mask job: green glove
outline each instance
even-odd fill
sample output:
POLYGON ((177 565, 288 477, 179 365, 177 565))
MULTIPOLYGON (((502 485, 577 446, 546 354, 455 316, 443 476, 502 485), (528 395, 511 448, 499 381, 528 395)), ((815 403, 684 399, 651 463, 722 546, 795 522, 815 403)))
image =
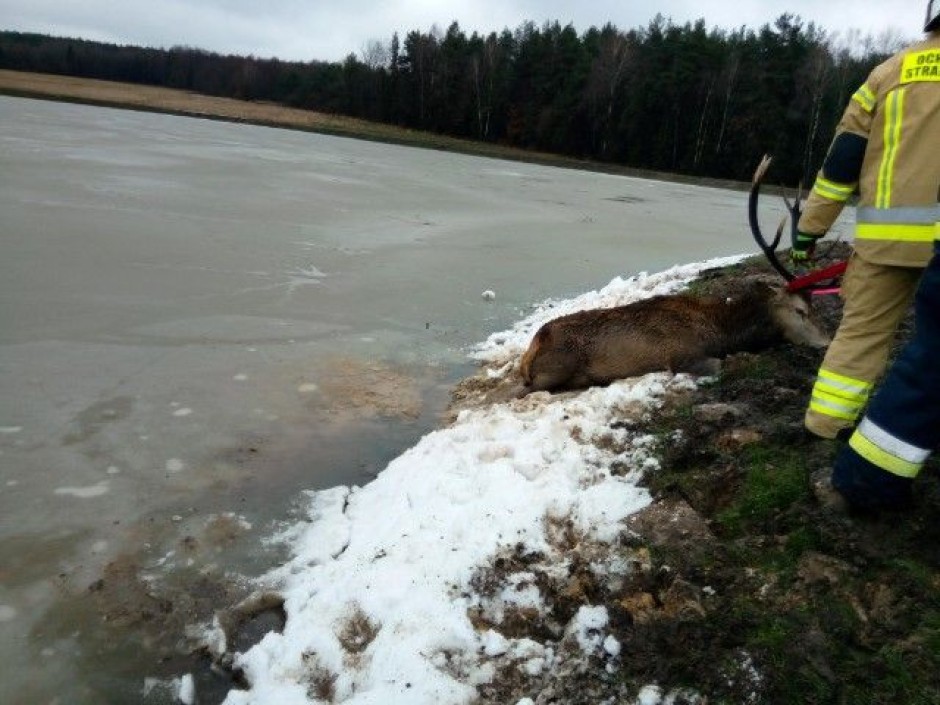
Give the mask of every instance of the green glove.
POLYGON ((791 249, 790 256, 791 261, 795 264, 805 264, 813 260, 816 242, 821 236, 798 232, 795 243, 791 249))

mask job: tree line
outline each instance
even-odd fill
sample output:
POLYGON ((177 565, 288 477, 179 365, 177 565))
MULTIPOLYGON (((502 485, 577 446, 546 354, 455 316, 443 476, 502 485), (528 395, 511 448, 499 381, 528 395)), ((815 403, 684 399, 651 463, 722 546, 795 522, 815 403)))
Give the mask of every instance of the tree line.
POLYGON ((853 32, 835 37, 789 13, 756 29, 707 29, 704 20, 678 25, 658 15, 645 27, 622 31, 610 24, 580 34, 570 25, 525 23, 514 30, 467 35, 455 21, 447 30, 413 31, 384 43, 376 40, 341 62, 298 62, 217 54, 192 48, 153 49, 14 32, 0 32, 0 68, 60 74, 171 87, 213 95, 277 103, 524 148, 661 171, 746 180, 763 152, 775 154, 775 177, 789 183, 812 181, 846 102, 874 66, 904 42, 889 32, 876 39, 853 32))

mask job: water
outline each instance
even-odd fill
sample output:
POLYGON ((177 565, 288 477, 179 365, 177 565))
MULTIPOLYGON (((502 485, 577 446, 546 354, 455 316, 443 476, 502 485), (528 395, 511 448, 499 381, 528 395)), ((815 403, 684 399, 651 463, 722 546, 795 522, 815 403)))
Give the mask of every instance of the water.
MULTIPOLYGON (((746 230, 741 193, 506 162, 281 130, 143 113, 0 97, 0 663, 0 703, 140 702, 145 676, 168 676, 194 664, 180 656, 183 629, 244 594, 243 576, 258 575, 280 559, 278 548, 261 542, 283 522, 296 520, 301 490, 367 481, 438 422, 454 382, 471 371, 466 347, 509 325, 538 301, 599 288, 615 277, 752 249, 746 230)), ((167 701, 157 688, 144 702, 167 701)))

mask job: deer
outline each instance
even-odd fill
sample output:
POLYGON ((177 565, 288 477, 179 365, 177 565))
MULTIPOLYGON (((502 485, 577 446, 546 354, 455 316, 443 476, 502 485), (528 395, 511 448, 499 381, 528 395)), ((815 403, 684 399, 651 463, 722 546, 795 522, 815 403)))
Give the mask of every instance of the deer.
POLYGON ((524 386, 519 397, 538 391, 562 391, 607 385, 616 380, 661 371, 699 375, 715 375, 720 369, 720 359, 734 352, 758 352, 784 341, 819 348, 827 347, 831 339, 812 317, 808 296, 787 292, 784 286, 757 275, 744 282, 737 294, 728 298, 684 293, 661 295, 613 308, 581 311, 549 321, 539 328, 521 359, 519 371, 524 386))
MULTIPOLYGON (((749 221, 754 239, 782 281, 759 274, 743 282, 738 293, 726 298, 685 293, 657 296, 614 308, 582 311, 555 319, 540 327, 521 359, 519 369, 523 384, 519 397, 538 391, 562 391, 609 384, 615 380, 661 371, 713 376, 720 370, 721 358, 735 352, 757 352, 785 341, 817 348, 826 348, 832 340, 813 317, 810 302, 812 293, 832 292, 832 279, 842 272, 844 263, 801 278, 787 268, 776 254, 787 218, 781 222, 773 239, 768 241, 761 231, 757 215, 760 186, 772 160, 766 155, 755 170, 748 203, 749 221)), ((801 197, 799 190, 793 202, 783 197, 794 229, 799 218, 801 197)))

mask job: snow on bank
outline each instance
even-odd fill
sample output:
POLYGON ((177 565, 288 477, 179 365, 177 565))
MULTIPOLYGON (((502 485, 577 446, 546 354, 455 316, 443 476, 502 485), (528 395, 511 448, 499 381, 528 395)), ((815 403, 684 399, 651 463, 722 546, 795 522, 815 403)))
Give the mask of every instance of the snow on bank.
MULTIPOLYGON (((245 654, 236 655, 234 666, 243 670, 251 690, 229 692, 226 705, 297 704, 339 702, 367 705, 396 703, 445 705, 472 702, 478 685, 494 679, 497 659, 513 654, 524 660, 530 674, 551 663, 552 651, 528 639, 508 639, 492 629, 477 630, 467 613, 482 606, 491 614, 522 605, 538 610, 541 599, 538 589, 519 574, 514 588, 484 597, 474 591, 473 576, 507 551, 558 553, 549 536, 551 523, 570 520, 576 532, 594 541, 612 542, 620 535, 624 518, 651 502, 647 491, 636 484, 644 468, 656 463, 649 450, 653 439, 623 421, 637 420, 667 392, 693 384, 685 375, 653 374, 572 395, 535 394, 521 400, 461 412, 453 425, 427 435, 363 488, 340 487, 310 494, 308 520, 287 532, 295 557, 266 578, 284 597, 287 622, 282 634, 271 633, 245 654)), ((604 289, 567 301, 546 303, 510 331, 492 336, 474 354, 501 375, 507 375, 536 328, 551 318, 585 308, 608 307, 679 289, 702 270, 736 261, 726 258, 613 281, 604 289)), ((605 631, 606 611, 583 607, 569 629, 582 649, 619 654, 619 643, 605 631)))
POLYGON ((598 291, 589 292, 568 300, 549 300, 537 306, 531 315, 516 323, 510 331, 494 333, 472 353, 474 358, 492 365, 513 363, 527 347, 532 337, 541 325, 555 318, 582 310, 608 308, 624 305, 653 296, 674 293, 681 290, 704 270, 729 266, 743 259, 747 255, 739 255, 672 267, 662 272, 651 274, 643 272, 627 279, 617 277, 606 286, 598 291))

